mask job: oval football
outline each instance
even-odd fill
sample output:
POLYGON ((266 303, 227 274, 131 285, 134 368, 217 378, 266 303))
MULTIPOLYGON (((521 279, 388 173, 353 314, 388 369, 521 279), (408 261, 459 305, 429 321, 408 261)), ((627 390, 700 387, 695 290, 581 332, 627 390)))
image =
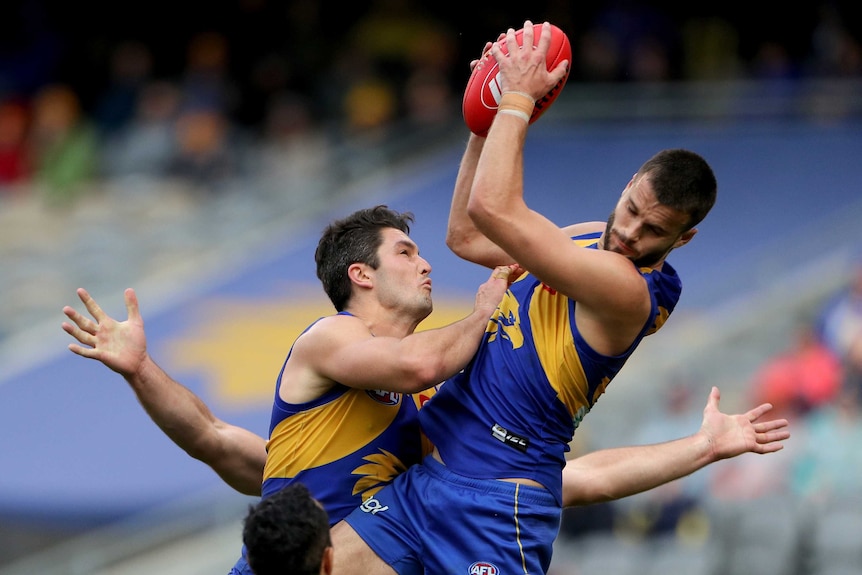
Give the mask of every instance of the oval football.
MULTIPOLYGON (((488 52, 474 68, 468 80, 462 102, 462 114, 468 128, 477 135, 486 136, 497 111, 501 94, 499 79, 499 68, 493 57, 488 52)), ((548 70, 554 69, 563 59, 571 62, 571 46, 567 35, 557 26, 551 24, 551 41, 546 60, 548 70)), ((537 101, 529 122, 534 123, 543 113, 547 111, 559 95, 569 75, 567 71, 563 78, 542 98, 537 101)), ((534 27, 534 43, 538 43, 542 25, 537 23, 534 27)), ((514 34, 519 45, 523 45, 523 27, 514 34)), ((504 43, 501 48, 506 52, 506 47, 504 43)))

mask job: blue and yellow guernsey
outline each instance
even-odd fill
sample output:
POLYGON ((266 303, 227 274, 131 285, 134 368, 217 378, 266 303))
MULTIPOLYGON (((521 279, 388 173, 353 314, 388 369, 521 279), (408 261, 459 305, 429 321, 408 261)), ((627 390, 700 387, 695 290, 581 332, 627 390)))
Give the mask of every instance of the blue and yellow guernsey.
MULTIPOLYGON (((597 353, 583 340, 574 321, 575 301, 542 284, 536 277, 528 274, 514 282, 491 321, 477 354, 464 371, 445 382, 435 396, 421 411, 419 417, 424 432, 438 449, 445 464, 452 472, 480 479, 507 478, 526 478, 542 483, 562 502, 561 470, 575 430, 644 337, 659 329, 673 310, 681 294, 681 281, 673 268, 666 261, 661 271, 644 268, 639 271, 648 284, 653 308, 640 334, 625 353, 617 356, 607 356, 597 353)), ((596 249, 600 232, 572 238, 584 247, 596 249)))
POLYGON ((296 481, 304 482, 327 512, 333 525, 411 465, 420 461, 431 448, 418 426, 418 410, 435 392, 434 388, 418 394, 408 395, 390 392, 357 389, 338 384, 322 397, 304 404, 289 404, 281 400, 278 391, 282 383, 281 373, 278 378, 271 420, 262 492, 263 498, 296 481))

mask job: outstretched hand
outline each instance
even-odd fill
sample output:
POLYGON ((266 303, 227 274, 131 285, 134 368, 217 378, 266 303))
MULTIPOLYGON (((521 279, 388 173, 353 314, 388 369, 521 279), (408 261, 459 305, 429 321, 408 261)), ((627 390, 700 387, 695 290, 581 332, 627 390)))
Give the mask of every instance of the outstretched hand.
POLYGON ((104 312, 88 292, 81 287, 76 292, 92 318, 87 317, 68 305, 63 308, 63 312, 73 323, 63 322, 62 329, 72 336, 79 343, 70 343, 67 348, 74 353, 83 357, 99 361, 114 371, 125 376, 135 373, 140 367, 147 355, 146 339, 143 320, 140 314, 136 295, 133 289, 129 288, 125 290, 124 294, 128 317, 127 321, 117 321, 104 312))
POLYGON ((706 435, 711 444, 715 460, 731 458, 747 452, 762 454, 775 452, 783 449, 783 441, 790 437, 787 419, 759 420, 774 407, 768 403, 762 404, 743 414, 728 415, 719 411, 720 393, 717 387, 712 387, 707 403, 703 411, 703 419, 700 432, 706 435))

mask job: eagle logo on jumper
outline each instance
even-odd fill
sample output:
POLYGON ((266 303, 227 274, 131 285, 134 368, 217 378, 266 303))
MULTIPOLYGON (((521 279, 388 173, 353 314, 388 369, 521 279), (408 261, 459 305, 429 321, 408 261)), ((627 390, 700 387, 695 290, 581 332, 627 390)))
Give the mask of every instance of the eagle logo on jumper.
POLYGON ((507 291, 500 305, 494 315, 489 322, 486 332, 491 334, 489 338, 489 342, 495 341, 498 336, 510 342, 513 349, 518 349, 524 344, 524 337, 520 327, 520 308, 519 303, 511 292, 507 291))
POLYGON ((353 470, 351 474, 362 476, 355 482, 352 495, 361 495, 362 501, 366 500, 374 495, 387 484, 391 482, 396 476, 407 469, 400 459, 388 451, 380 450, 380 452, 363 458, 366 463, 353 470))

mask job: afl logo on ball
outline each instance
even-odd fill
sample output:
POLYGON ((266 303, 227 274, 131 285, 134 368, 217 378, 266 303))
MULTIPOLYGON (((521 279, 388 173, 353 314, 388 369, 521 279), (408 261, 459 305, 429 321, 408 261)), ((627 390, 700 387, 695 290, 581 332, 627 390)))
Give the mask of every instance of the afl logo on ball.
POLYGON ((378 390, 369 390, 365 393, 375 401, 387 405, 396 405, 400 402, 401 394, 394 392, 378 390))
POLYGON ((499 571, 497 567, 491 563, 483 562, 476 562, 470 566, 469 575, 499 575, 499 571))

